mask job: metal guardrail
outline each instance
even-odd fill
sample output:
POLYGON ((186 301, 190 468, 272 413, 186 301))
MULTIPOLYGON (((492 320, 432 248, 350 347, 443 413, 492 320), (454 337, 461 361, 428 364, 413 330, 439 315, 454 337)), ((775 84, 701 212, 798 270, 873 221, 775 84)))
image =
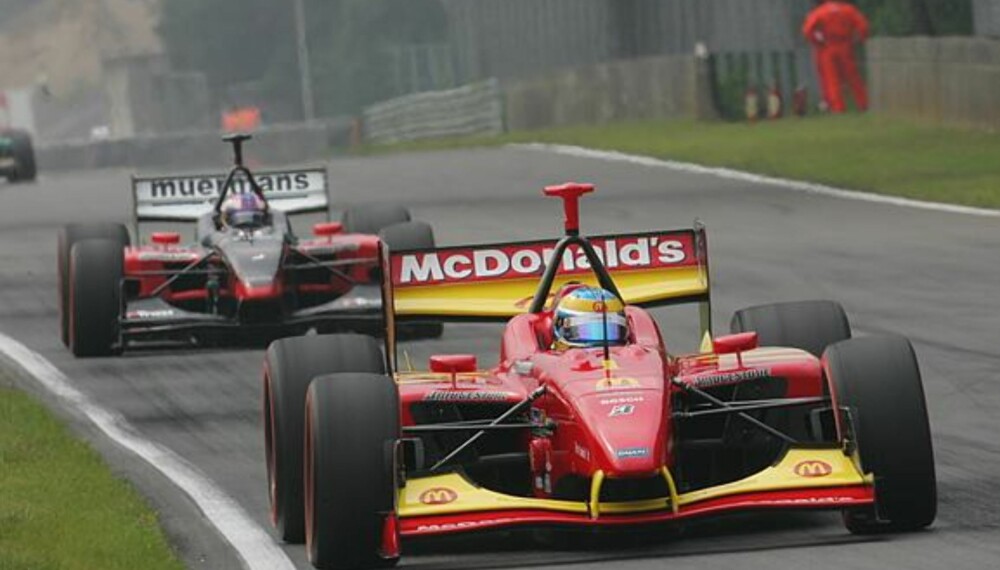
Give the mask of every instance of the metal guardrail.
POLYGON ((504 130, 504 117, 502 93, 499 81, 495 78, 449 90, 425 92, 408 95, 373 105, 363 111, 364 137, 367 142, 378 143, 389 143, 450 136, 501 134, 504 130))

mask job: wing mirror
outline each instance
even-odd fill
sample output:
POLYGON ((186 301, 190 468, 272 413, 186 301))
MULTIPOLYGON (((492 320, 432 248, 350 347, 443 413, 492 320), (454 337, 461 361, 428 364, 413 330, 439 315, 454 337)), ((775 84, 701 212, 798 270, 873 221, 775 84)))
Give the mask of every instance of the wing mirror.
POLYGON ((435 373, 452 373, 475 372, 477 369, 477 360, 475 355, 466 354, 460 355, 435 355, 430 357, 430 370, 435 373))
POLYGON ((343 230, 343 224, 339 222, 325 222, 313 224, 313 232, 316 236, 323 237, 329 237, 341 233, 343 230))
POLYGON ((180 241, 180 237, 179 233, 173 232, 155 232, 151 234, 151 241, 155 244, 167 246, 168 245, 177 245, 180 241))
POLYGON ((758 347, 758 335, 756 331, 747 332, 723 336, 713 339, 713 352, 718 355, 727 354, 736 354, 739 366, 743 366, 741 355, 742 352, 752 350, 758 347))

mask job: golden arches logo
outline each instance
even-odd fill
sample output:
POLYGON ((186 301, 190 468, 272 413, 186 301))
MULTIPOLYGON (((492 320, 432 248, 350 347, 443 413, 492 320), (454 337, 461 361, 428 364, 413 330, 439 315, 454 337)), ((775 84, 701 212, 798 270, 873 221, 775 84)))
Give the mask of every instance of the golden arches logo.
POLYGON ((609 390, 621 388, 636 388, 640 387, 639 381, 634 378, 624 377, 613 377, 609 378, 603 378, 598 381, 594 387, 598 390, 609 390))
POLYGON ((831 465, 823 461, 817 460, 808 460, 800 462, 794 466, 793 470, 795 474, 801 477, 811 478, 824 477, 830 475, 833 470, 831 465))
POLYGON ((458 499, 458 494, 453 489, 442 487, 435 487, 422 492, 419 497, 419 501, 423 504, 428 505, 441 505, 451 503, 458 499))

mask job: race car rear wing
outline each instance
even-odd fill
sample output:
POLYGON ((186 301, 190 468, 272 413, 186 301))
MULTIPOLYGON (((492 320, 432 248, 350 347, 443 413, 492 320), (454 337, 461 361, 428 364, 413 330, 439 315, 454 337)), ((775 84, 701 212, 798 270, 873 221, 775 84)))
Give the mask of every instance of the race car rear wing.
MULTIPOLYGON (((134 218, 137 223, 157 221, 195 221, 202 215, 212 210, 228 177, 224 174, 205 174, 153 177, 132 177, 134 218)), ((286 213, 326 212, 328 206, 327 175, 325 168, 257 172, 254 176, 270 206, 286 213)), ((242 193, 251 191, 249 180, 244 177, 235 177, 232 191, 242 193)))
POLYGON ((503 320, 531 310, 537 301, 549 302, 561 285, 574 281, 615 289, 626 303, 646 307, 699 302, 701 317, 701 341, 711 338, 710 282, 705 227, 697 222, 692 229, 598 236, 587 240, 606 271, 594 271, 582 243, 571 243, 565 250, 552 277, 545 271, 560 241, 548 240, 390 252, 384 265, 383 294, 385 300, 387 324, 391 332, 395 320, 465 320, 480 321, 503 320), (535 300, 540 289, 548 298, 535 300))
MULTIPOLYGON (((505 319, 527 311, 556 246, 557 240, 536 241, 392 252, 390 272, 394 293, 395 314, 400 317, 468 318, 476 320, 505 319)), ((709 282, 707 258, 704 254, 704 229, 697 228, 689 230, 610 235, 590 238, 590 242, 627 304, 653 306, 708 300, 709 282)), ((580 247, 571 245, 564 254, 552 288, 553 292, 566 282, 575 281, 598 285, 598 279, 580 247)))

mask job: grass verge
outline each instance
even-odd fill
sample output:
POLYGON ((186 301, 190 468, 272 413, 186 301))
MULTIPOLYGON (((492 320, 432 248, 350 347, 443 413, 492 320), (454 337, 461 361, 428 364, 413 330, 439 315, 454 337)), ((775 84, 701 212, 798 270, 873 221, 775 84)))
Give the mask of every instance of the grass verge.
POLYGON ((66 427, 26 394, 0 385, 0 570, 93 569, 182 569, 183 565, 175 556, 160 529, 156 515, 126 482, 114 476, 95 452, 87 444, 70 436, 66 427))
POLYGON ((447 139, 371 147, 362 151, 378 153, 495 145, 519 142, 538 142, 568 144, 723 167, 865 191, 924 200, 993 208, 1000 206, 1000 134, 935 126, 868 115, 833 116, 760 122, 756 124, 682 121, 659 121, 572 127, 516 132, 499 137, 447 139))

